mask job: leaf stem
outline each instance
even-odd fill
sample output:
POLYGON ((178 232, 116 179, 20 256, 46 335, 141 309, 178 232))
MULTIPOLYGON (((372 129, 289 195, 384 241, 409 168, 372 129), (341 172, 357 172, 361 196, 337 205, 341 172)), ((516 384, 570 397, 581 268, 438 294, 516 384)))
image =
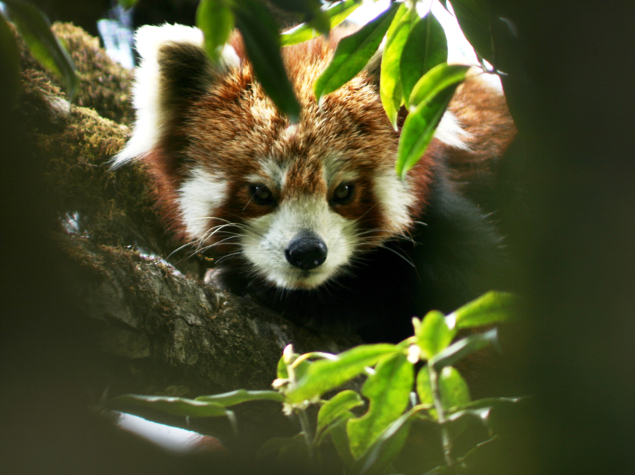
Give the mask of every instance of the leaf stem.
POLYGON ((451 468, 454 464, 451 454, 452 448, 452 442, 447 428, 445 423, 446 421, 445 414, 441 398, 438 382, 438 373, 433 369, 433 365, 428 365, 428 369, 430 378, 430 383, 434 402, 434 406, 437 412, 438 420, 441 430, 441 434, 444 457, 447 466, 451 468))
POLYGON ((305 409, 299 409, 297 413, 307 446, 309 454, 309 459, 313 459, 313 437, 311 436, 310 427, 309 421, 305 409))

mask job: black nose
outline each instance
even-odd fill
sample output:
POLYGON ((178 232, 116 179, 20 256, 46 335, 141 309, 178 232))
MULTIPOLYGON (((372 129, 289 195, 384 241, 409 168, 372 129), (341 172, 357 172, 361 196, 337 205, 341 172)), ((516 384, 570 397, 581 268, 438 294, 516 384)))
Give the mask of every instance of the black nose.
POLYGON ((295 267, 305 270, 309 270, 318 267, 326 260, 327 254, 327 246, 320 238, 310 233, 301 233, 296 236, 289 244, 285 251, 285 255, 288 262, 295 267))

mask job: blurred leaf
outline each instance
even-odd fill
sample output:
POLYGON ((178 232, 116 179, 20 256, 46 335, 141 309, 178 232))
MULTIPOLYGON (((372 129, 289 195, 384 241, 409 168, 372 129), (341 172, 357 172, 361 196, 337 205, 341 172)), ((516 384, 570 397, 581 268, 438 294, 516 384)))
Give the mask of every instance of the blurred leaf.
POLYGON ((469 68, 465 66, 450 65, 443 63, 436 66, 425 74, 416 84, 409 98, 409 108, 411 112, 406 119, 402 130, 398 148, 398 158, 396 164, 396 172, 403 178, 410 169, 420 160, 433 137, 437 126, 441 119, 453 95, 457 85, 464 79, 469 68))
POLYGON ((260 458, 265 457, 272 454, 277 453, 285 446, 291 446, 295 443, 293 437, 275 437, 268 440, 260 447, 256 453, 256 457, 260 458))
POLYGON ((137 0, 117 0, 118 4, 122 6, 125 9, 129 9, 133 7, 139 1, 137 0))
POLYGON ((355 461, 350 450, 349 440, 346 429, 347 425, 347 419, 342 419, 329 428, 329 434, 335 448, 343 462, 348 467, 352 467, 355 461))
POLYGON ((234 25, 234 15, 225 0, 201 0, 198 6, 196 14, 196 26, 203 31, 204 37, 204 48, 209 58, 214 61, 218 61, 222 52, 222 48, 228 40, 234 25))
POLYGON ((364 404, 363 400, 356 391, 350 390, 344 390, 333 397, 322 406, 318 412, 317 427, 318 432, 322 431, 328 426, 351 409, 360 406, 364 404))
POLYGON ((356 32, 342 39, 338 45, 331 61, 315 82, 314 87, 315 96, 320 100, 325 95, 337 89, 357 75, 364 67, 376 52, 393 19, 399 7, 399 3, 395 2, 383 13, 356 32))
POLYGON ((503 406, 517 403, 523 401, 527 399, 526 397, 492 397, 490 398, 485 398, 476 400, 464 405, 464 409, 474 409, 484 407, 490 407, 495 408, 498 406, 503 406))
MULTIPOLYGON (((362 4, 361 0, 345 0, 334 4, 324 11, 330 22, 331 29, 338 25, 362 4)), ((285 32, 280 35, 282 46, 287 46, 305 42, 320 35, 307 23, 303 23, 285 32)))
POLYGON ((311 363, 304 376, 298 381, 297 386, 286 393, 286 401, 291 404, 299 403, 304 400, 309 400, 319 396, 328 391, 336 388, 363 372, 366 367, 375 365, 379 361, 398 351, 396 345, 386 344, 376 344, 374 345, 361 345, 339 354, 335 360, 322 360, 311 363))
POLYGON ((272 401, 283 402, 284 396, 276 391, 250 391, 242 389, 216 395, 202 396, 195 398, 195 401, 215 403, 225 407, 251 401, 268 400, 272 401))
POLYGON ((404 2, 398 9, 386 35, 386 42, 382 56, 381 66, 380 87, 380 95, 383 106, 393 127, 397 130, 397 116, 402 103, 402 95, 400 65, 401 56, 404 45, 409 35, 412 22, 412 18, 410 10, 404 2))
POLYGON ((460 408, 468 404, 471 400, 469 389, 467 384, 459 372, 453 366, 445 366, 439 374, 439 389, 444 410, 447 411, 453 408, 460 408))
MULTIPOLYGON (((419 396, 420 404, 426 406, 434 406, 434 397, 431 385, 429 370, 428 365, 424 365, 419 371, 417 375, 416 384, 416 388, 418 396, 419 396)), ((436 419, 436 411, 434 416, 436 419)))
POLYGON ((0 63, 2 66, 0 69, 0 107, 12 108, 16 105, 20 89, 20 75, 19 52, 16 40, 12 30, 0 12, 0 63))
POLYGON ((47 68, 61 78, 70 101, 72 100, 79 83, 74 63, 65 49, 51 31, 49 22, 40 10, 35 5, 16 0, 5 0, 9 15, 28 47, 31 54, 47 68))
POLYGON ((397 418, 401 415, 408 405, 410 392, 413 384, 413 366, 407 360, 405 354, 400 353, 380 362, 375 369, 375 373, 368 377, 362 388, 362 394, 369 399, 369 408, 366 414, 356 419, 348 420, 347 429, 352 455, 357 458, 364 454, 382 432, 397 418))
POLYGON ((408 105, 411 93, 418 80, 428 71, 437 65, 446 62, 448 53, 447 42, 444 30, 434 15, 429 13, 417 22, 412 28, 403 49, 400 66, 403 97, 408 105))
POLYGON ((450 366, 467 355, 491 345, 493 345, 498 348, 497 328, 493 328, 487 332, 470 336, 457 341, 430 360, 429 364, 433 366, 434 370, 438 372, 445 366, 450 366))
POLYGON ((246 50, 260 84, 282 113, 286 115, 292 123, 297 123, 299 119, 301 108, 286 73, 280 53, 279 35, 276 24, 267 8, 258 0, 240 0, 234 10, 236 25, 242 35, 246 50))
POLYGON ((492 38, 490 32, 491 5, 490 0, 452 0, 451 3, 456 17, 463 33, 479 55, 491 62, 493 58, 492 38))
POLYGON ((171 415, 195 417, 206 417, 225 416, 232 413, 219 404, 208 402, 202 402, 185 398, 154 396, 124 395, 112 399, 107 402, 105 406, 110 409, 126 412, 136 408, 148 409, 171 415))
POLYGON ((442 350, 446 348, 452 341, 457 331, 449 328, 446 322, 445 317, 440 311, 432 310, 424 317, 423 321, 415 333, 417 343, 426 359, 430 359, 442 350))
POLYGON ((370 448, 354 465, 353 473, 364 474, 375 474, 383 473, 384 468, 398 456, 406 441, 409 434, 410 426, 419 408, 412 408, 389 425, 379 436, 375 442, 370 448))
POLYGON ((518 302, 518 298, 514 293, 490 291, 477 299, 470 302, 456 310, 446 317, 447 324, 453 327, 459 329, 481 326, 505 322, 513 318, 518 302))

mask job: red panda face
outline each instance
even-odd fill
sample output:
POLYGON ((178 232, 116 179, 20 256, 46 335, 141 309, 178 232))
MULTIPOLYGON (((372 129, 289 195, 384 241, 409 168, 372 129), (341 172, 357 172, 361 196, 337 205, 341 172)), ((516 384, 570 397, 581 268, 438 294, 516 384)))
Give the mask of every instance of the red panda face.
POLYGON ((202 40, 199 30, 179 26, 143 27, 136 38, 143 61, 138 73, 133 97, 138 116, 133 135, 127 147, 115 158, 115 166, 141 156, 156 179, 158 198, 176 234, 199 249, 213 246, 222 254, 241 257, 253 274, 283 289, 315 288, 340 276, 365 252, 407 232, 426 203, 431 166, 424 158, 407 179, 401 181, 393 171, 399 137, 383 112, 376 83, 364 72, 317 104, 312 89, 313 82, 328 61, 334 46, 320 39, 285 49, 283 58, 303 109, 299 124, 292 125, 279 113, 258 84, 238 42, 224 51, 222 65, 211 66, 200 47, 202 40))

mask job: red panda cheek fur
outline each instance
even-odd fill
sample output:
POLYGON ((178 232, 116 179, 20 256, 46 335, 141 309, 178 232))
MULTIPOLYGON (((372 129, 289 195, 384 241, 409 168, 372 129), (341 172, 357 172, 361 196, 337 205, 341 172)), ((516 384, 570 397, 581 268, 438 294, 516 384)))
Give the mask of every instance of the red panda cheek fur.
MULTIPOLYGON (((481 290, 479 275, 500 261, 500 238, 487 217, 460 192, 462 177, 487 173, 516 134, 502 95, 474 79, 461 86, 450 106, 451 119, 464 127, 452 140, 434 139, 425 155, 403 182, 393 172, 400 134, 390 125, 380 101, 376 76, 365 71, 317 104, 311 85, 329 61, 337 41, 337 34, 283 49, 283 59, 303 111, 299 123, 293 126, 278 111, 257 82, 238 35, 233 35, 231 51, 224 52, 225 64, 212 66, 204 55, 197 31, 171 25, 166 31, 177 34, 179 41, 161 40, 153 67, 153 51, 146 52, 136 88, 139 94, 152 87, 150 69, 157 66, 158 91, 155 102, 138 100, 139 118, 129 146, 115 159, 117 165, 141 155, 156 183, 157 199, 167 224, 180 240, 199 246, 212 246, 222 255, 220 272, 225 286, 238 293, 248 293, 274 309, 309 326, 338 321, 356 326, 366 340, 395 340, 408 335, 412 315, 422 315, 434 307, 448 312, 481 290), (288 255, 292 242, 308 238, 324 262, 294 264, 288 255), (352 194, 342 203, 333 197, 339 185, 348 185, 352 194), (253 187, 266 188, 269 199, 257 200, 253 187), (142 148, 144 134, 148 134, 146 151, 142 148)), ((144 38, 162 35, 162 28, 144 30, 144 38)))

